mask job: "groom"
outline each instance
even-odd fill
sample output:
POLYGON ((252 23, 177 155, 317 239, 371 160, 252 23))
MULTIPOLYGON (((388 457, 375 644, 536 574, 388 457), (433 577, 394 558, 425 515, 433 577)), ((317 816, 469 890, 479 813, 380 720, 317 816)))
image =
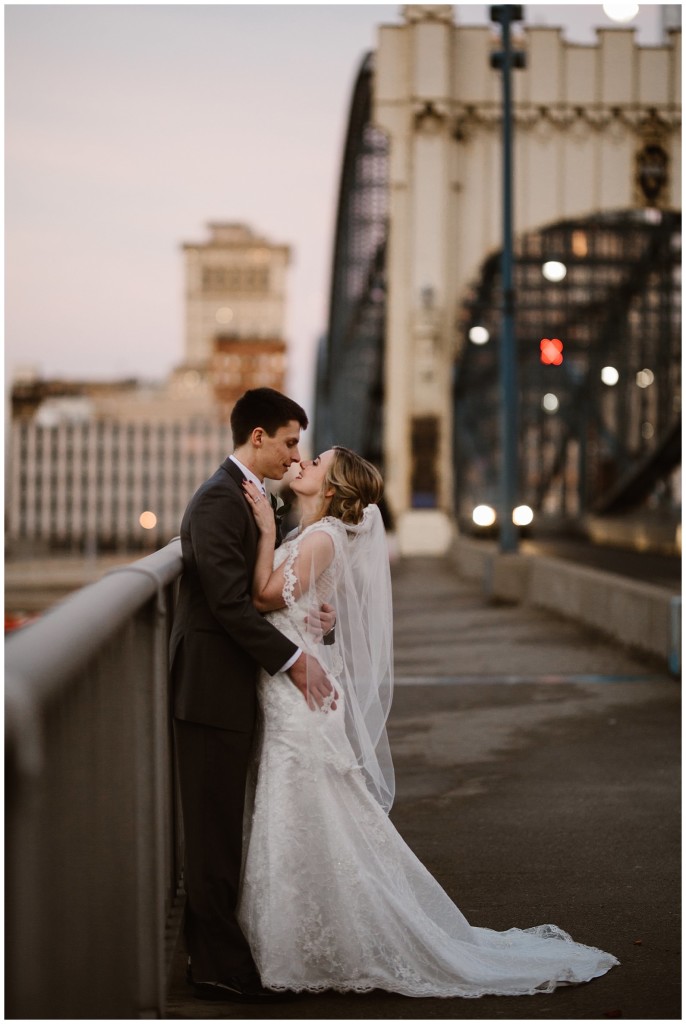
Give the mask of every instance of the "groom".
MULTIPOLYGON (((305 698, 313 696, 319 706, 333 690, 319 665, 258 613, 250 600, 259 531, 241 485, 245 477, 264 490, 264 478, 281 480, 293 462, 300 462, 299 433, 309 425, 305 411, 291 399, 267 387, 246 392, 235 405, 231 417, 234 451, 192 497, 181 523, 183 570, 170 644, 174 723, 184 825, 186 909, 185 935, 195 993, 200 998, 263 1003, 279 997, 263 989, 249 948, 236 919, 242 855, 242 834, 245 788, 256 717, 256 682, 259 666, 272 674, 284 669, 305 698)), ((323 605, 320 626, 324 632, 332 628, 335 616, 332 607, 323 605)))

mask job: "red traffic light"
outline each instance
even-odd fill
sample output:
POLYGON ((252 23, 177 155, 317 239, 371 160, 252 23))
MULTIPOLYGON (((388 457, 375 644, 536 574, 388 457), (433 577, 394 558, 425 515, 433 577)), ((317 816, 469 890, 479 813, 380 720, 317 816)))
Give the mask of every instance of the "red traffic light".
POLYGON ((540 341, 540 362, 546 365, 560 365, 563 361, 563 357, 562 353, 563 347, 563 343, 557 338, 550 339, 545 338, 540 341))

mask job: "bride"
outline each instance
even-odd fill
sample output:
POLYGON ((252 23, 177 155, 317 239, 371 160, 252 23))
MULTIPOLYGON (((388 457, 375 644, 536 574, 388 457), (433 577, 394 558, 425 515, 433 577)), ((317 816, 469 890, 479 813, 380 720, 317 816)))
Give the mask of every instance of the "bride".
POLYGON ((239 917, 265 987, 276 990, 365 992, 377 988, 411 996, 467 997, 534 994, 601 976, 619 961, 612 955, 577 942, 553 924, 501 932, 471 925, 408 847, 387 817, 394 793, 392 764, 385 727, 392 696, 392 615, 390 575, 384 527, 377 503, 382 493, 382 478, 373 466, 346 448, 336 447, 304 463, 290 486, 298 497, 302 516, 299 528, 274 552, 275 526, 271 505, 250 482, 244 484, 260 533, 252 601, 285 634, 320 661, 336 688, 325 707, 303 697, 284 672, 271 677, 262 671, 258 685, 262 719, 256 781, 249 805, 239 917), (325 646, 307 630, 308 611, 325 601, 336 605, 336 644, 325 646))

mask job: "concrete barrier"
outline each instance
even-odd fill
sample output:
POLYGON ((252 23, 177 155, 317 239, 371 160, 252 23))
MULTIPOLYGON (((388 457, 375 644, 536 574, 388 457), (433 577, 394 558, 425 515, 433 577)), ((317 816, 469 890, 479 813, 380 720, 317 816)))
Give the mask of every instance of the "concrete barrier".
POLYGON ((588 538, 595 543, 619 546, 626 546, 638 551, 649 551, 669 555, 681 555, 681 520, 671 513, 660 514, 654 511, 649 517, 624 515, 615 517, 599 516, 586 516, 583 521, 583 531, 588 538))
POLYGON ((461 576, 480 583, 488 599, 527 604, 549 610, 597 630, 617 642, 659 659, 677 676, 681 668, 681 597, 670 589, 629 579, 619 575, 577 565, 567 560, 523 554, 502 554, 495 542, 478 541, 458 536, 451 550, 451 558, 461 576))

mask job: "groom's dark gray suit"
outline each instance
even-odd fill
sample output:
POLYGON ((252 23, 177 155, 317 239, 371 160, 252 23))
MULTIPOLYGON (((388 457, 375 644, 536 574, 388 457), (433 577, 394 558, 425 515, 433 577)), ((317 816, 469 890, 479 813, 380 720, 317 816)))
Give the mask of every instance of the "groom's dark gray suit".
POLYGON ((246 977, 255 971, 250 951, 237 923, 235 914, 241 865, 244 795, 257 709, 256 680, 259 665, 273 675, 291 658, 298 648, 255 610, 250 597, 259 532, 242 490, 243 473, 228 457, 213 476, 200 487, 187 506, 181 525, 183 569, 170 643, 176 741, 184 821, 186 909, 185 933, 195 981, 220 982, 229 977, 246 977))

